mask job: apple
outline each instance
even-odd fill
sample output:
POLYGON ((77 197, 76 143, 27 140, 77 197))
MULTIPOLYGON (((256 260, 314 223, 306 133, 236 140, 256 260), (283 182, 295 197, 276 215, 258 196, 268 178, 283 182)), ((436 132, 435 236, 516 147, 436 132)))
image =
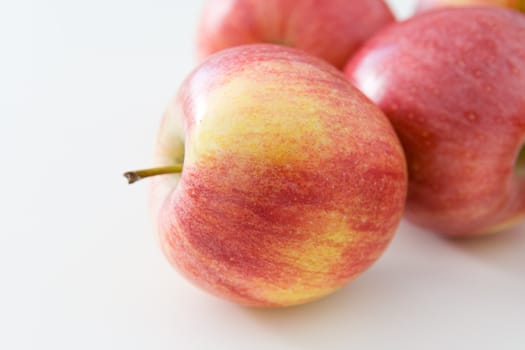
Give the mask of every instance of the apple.
POLYGON ((156 220, 162 248, 169 261, 190 280, 205 290, 240 304, 269 307, 305 303, 333 292, 369 267, 386 248, 399 222, 404 206, 407 182, 406 165, 401 145, 389 121, 378 108, 348 82, 342 73, 327 63, 298 50, 275 45, 259 44, 228 49, 210 57, 186 79, 164 116, 158 136, 153 169, 125 174, 132 181, 148 176, 163 174, 152 178, 152 210, 156 220))
POLYGON ((506 7, 525 12, 525 0, 419 0, 416 4, 416 11, 419 12, 441 7, 464 6, 497 6, 506 7))
POLYGON ((338 68, 342 68, 354 51, 377 30, 395 21, 393 14, 383 0, 329 0, 210 0, 205 6, 198 29, 197 40, 197 55, 200 60, 219 50, 244 44, 265 43, 280 44, 297 48, 324 59, 338 68))
POLYGON ((392 26, 381 32, 365 45, 347 65, 345 75, 383 110, 394 126, 400 138, 406 154, 409 171, 409 184, 406 213, 408 218, 420 225, 449 236, 467 236, 501 231, 525 217, 525 185, 523 149, 525 138, 525 17, 516 11, 493 7, 445 9, 429 12, 392 26))

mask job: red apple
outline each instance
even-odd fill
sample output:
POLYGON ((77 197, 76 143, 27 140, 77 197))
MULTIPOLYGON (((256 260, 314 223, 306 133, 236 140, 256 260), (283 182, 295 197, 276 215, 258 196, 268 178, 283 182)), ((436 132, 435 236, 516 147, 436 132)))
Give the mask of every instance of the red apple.
POLYGON ((199 25, 197 51, 198 57, 202 59, 215 52, 226 48, 244 44, 263 43, 281 44, 301 49, 324 59, 340 69, 357 48, 377 30, 394 21, 394 16, 383 0, 274 0, 211 0, 206 5, 199 25))
POLYGON ((525 214, 525 177, 522 171, 524 160, 519 155, 525 142, 525 16, 511 10, 492 7, 441 10, 427 13, 390 27, 373 38, 349 63, 345 70, 347 77, 382 109, 392 122, 405 148, 409 170, 408 217, 420 225, 451 236, 473 235, 499 231, 523 218, 525 214))
POLYGON ((283 306, 307 302, 333 292, 370 266, 381 254, 389 242, 400 219, 404 205, 407 183, 404 155, 396 134, 384 114, 346 80, 342 73, 323 61, 294 49, 260 44, 229 49, 210 57, 187 78, 165 115, 159 132, 155 158, 157 169, 127 174, 131 178, 158 173, 183 172, 153 178, 152 203, 163 250, 168 258, 187 278, 206 290, 237 303, 258 306, 283 306))
POLYGON ((420 12, 432 9, 441 7, 464 6, 495 6, 506 7, 525 12, 525 0, 419 0, 416 4, 417 12, 420 12))

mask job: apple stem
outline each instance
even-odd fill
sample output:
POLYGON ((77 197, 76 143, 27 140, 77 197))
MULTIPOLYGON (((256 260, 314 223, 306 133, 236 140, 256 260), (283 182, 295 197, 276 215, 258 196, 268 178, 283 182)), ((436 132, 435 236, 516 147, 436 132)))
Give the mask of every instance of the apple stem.
POLYGON ((518 0, 518 7, 517 7, 519 11, 525 12, 525 0, 518 0))
POLYGON ((518 174, 525 174, 525 146, 523 146, 520 151, 520 152, 516 161, 515 169, 518 174))
POLYGON ((131 184, 144 178, 160 175, 167 174, 181 173, 183 166, 181 162, 180 164, 175 164, 175 165, 145 169, 127 172, 122 175, 128 180, 128 184, 131 184))

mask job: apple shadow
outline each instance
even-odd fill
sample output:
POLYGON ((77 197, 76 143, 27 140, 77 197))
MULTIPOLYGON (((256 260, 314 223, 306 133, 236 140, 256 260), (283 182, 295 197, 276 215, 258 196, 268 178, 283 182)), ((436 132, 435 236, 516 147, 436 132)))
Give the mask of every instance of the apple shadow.
POLYGON ((481 260, 486 264, 496 267, 519 276, 525 276, 525 223, 494 235, 458 240, 451 240, 450 244, 464 253, 469 254, 469 256, 481 260))
POLYGON ((389 304, 394 303, 400 295, 391 289, 399 288, 399 284, 394 276, 389 279, 379 275, 375 276, 365 278, 360 278, 341 290, 330 296, 321 300, 308 304, 280 309, 244 309, 246 315, 277 338, 282 348, 313 349, 320 349, 347 348, 352 344, 358 344, 369 343, 369 339, 375 336, 369 325, 378 322, 385 322, 385 309, 389 304))

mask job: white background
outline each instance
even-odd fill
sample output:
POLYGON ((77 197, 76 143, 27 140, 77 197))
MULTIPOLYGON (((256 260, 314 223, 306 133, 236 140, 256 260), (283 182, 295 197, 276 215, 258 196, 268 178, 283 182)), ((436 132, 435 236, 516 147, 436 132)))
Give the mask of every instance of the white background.
MULTIPOLYGON (((145 1, 103 0, 81 1, 51 0, 0 1, 0 349, 426 349, 525 349, 525 238, 523 225, 505 234, 484 239, 451 242, 403 223, 385 255, 366 273, 335 295, 305 306, 276 310, 260 310, 240 307, 205 294, 181 278, 162 257, 149 219, 146 182, 128 187, 120 174, 125 170, 148 165, 160 116, 169 98, 193 66, 193 41, 196 19, 202 5, 200 1, 156 0, 145 1)), ((412 2, 400 0, 396 5, 397 14, 406 15, 412 2)))

